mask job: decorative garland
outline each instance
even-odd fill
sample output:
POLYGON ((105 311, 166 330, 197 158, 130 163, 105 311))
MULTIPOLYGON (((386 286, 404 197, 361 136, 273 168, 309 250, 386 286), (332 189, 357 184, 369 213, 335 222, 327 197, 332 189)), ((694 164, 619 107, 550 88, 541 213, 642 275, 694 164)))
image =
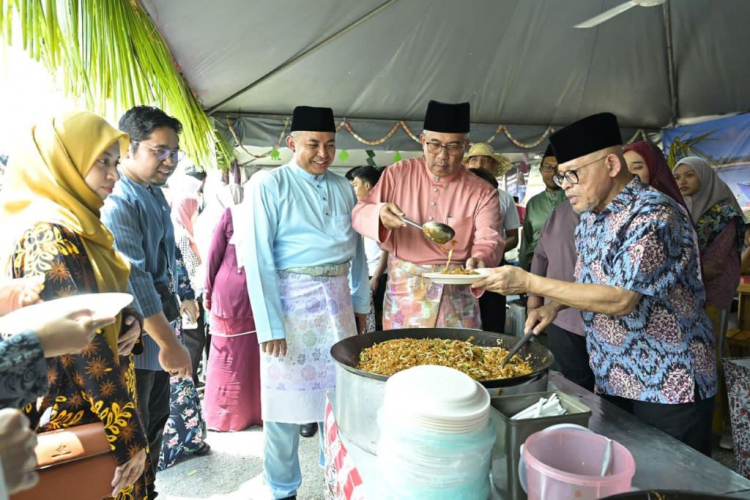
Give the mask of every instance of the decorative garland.
POLYGON ((343 122, 345 127, 350 134, 361 143, 371 146, 376 146, 382 144, 393 136, 401 126, 398 122, 393 125, 389 132, 385 136, 378 140, 370 141, 365 139, 355 132, 348 120, 344 119, 343 122))
MULTIPOLYGON (((358 134, 351 125, 348 119, 344 118, 336 127, 336 132, 340 132, 342 128, 346 128, 351 136, 361 143, 370 146, 377 146, 383 144, 394 136, 400 127, 413 141, 419 143, 420 139, 410 128, 405 121, 402 120, 395 123, 386 135, 379 139, 373 140, 366 139, 358 134)), ((531 142, 526 143, 519 140, 514 137, 507 126, 503 125, 498 125, 494 132, 485 142, 489 144, 493 143, 501 133, 512 143, 516 146, 523 149, 532 149, 538 147, 556 130, 548 126, 539 138, 531 142)), ((227 124, 231 133, 239 147, 249 155, 256 159, 264 158, 270 155, 275 151, 278 151, 289 124, 289 118, 285 118, 283 129, 279 137, 276 146, 264 154, 259 156, 251 153, 242 146, 235 133, 228 118, 227 124)), ((638 129, 633 136, 626 144, 629 144, 638 140, 648 141, 647 135, 643 129, 638 129)))
POLYGON ((273 160, 277 160, 281 157, 278 151, 284 138, 290 122, 290 118, 285 118, 283 127, 275 146, 264 154, 260 155, 256 155, 247 150, 242 144, 233 128, 229 118, 226 119, 228 128, 236 144, 247 154, 254 159, 243 164, 243 166, 256 160, 271 156, 273 160))

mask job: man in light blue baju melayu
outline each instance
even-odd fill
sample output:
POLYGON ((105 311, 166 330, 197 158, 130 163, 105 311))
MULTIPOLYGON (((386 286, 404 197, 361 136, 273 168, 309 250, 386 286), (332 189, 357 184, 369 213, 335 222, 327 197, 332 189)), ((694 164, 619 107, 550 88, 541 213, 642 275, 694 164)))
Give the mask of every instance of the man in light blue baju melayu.
POLYGON ((363 331, 369 306, 369 282, 362 240, 351 226, 351 212, 357 201, 347 179, 327 171, 335 156, 335 127, 331 108, 297 107, 294 111, 291 132, 286 144, 295 154, 290 163, 272 171, 258 174, 250 181, 250 193, 245 202, 251 221, 237 223, 241 228, 236 243, 240 265, 246 266, 248 288, 261 347, 262 414, 264 422, 264 476, 275 499, 294 498, 302 480, 298 455, 300 424, 323 421, 326 392, 335 389, 335 364, 330 355, 331 346, 338 341, 363 331))

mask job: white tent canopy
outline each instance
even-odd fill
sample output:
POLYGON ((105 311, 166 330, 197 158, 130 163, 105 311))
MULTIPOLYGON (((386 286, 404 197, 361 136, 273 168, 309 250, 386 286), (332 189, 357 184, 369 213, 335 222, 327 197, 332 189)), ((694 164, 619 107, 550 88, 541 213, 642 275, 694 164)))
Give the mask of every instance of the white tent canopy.
MULTIPOLYGON (((559 127, 590 114, 607 110, 617 114, 627 140, 639 129, 653 131, 682 119, 750 110, 750 68, 748 64, 750 4, 747 0, 669 0, 664 7, 634 8, 593 29, 576 29, 572 26, 617 5, 623 0, 356 0, 255 0, 251 1, 155 0, 142 2, 167 41, 186 78, 225 133, 227 117, 244 145, 274 146, 295 104, 331 106, 338 119, 346 118, 357 133, 369 140, 383 138, 398 120, 404 120, 416 135, 429 99, 451 102, 471 101, 474 140, 486 140, 495 133, 498 125, 506 125, 513 137, 526 146, 540 138, 548 127, 559 127)), ((401 128, 382 145, 363 145, 345 131, 338 136, 341 147, 398 150, 414 149, 417 145, 401 128)), ((492 144, 503 151, 540 150, 544 142, 533 148, 520 147, 501 132, 492 144)))

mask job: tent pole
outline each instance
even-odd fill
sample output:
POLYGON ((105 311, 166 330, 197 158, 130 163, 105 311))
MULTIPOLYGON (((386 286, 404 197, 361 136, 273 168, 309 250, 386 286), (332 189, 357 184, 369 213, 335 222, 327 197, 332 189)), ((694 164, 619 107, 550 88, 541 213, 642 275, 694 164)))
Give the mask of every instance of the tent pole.
POLYGON ((672 118, 671 116, 670 126, 676 126, 679 115, 679 104, 677 74, 675 69, 673 49, 671 23, 670 1, 666 0, 663 7, 667 54, 669 85, 672 118))
POLYGON ((222 106, 255 87, 315 52, 381 12, 399 0, 388 0, 348 25, 318 43, 295 56, 235 93, 226 98, 206 111, 208 115, 212 115, 222 106))

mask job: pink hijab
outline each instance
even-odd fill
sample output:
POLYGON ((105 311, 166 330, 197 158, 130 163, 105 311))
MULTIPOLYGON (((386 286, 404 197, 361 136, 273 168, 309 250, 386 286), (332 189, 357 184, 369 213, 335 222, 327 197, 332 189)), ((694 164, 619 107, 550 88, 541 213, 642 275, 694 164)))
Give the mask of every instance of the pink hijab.
POLYGON ((174 224, 184 230, 190 240, 191 247, 199 262, 201 259, 194 237, 194 231, 192 219, 198 209, 198 200, 193 196, 185 195, 173 200, 171 213, 171 217, 174 224))
POLYGON ((687 206, 680 192, 670 168, 661 150, 656 145, 643 141, 632 143, 624 147, 623 152, 633 151, 640 155, 645 161, 649 174, 649 184, 656 189, 669 196, 675 200, 687 210, 687 206))

